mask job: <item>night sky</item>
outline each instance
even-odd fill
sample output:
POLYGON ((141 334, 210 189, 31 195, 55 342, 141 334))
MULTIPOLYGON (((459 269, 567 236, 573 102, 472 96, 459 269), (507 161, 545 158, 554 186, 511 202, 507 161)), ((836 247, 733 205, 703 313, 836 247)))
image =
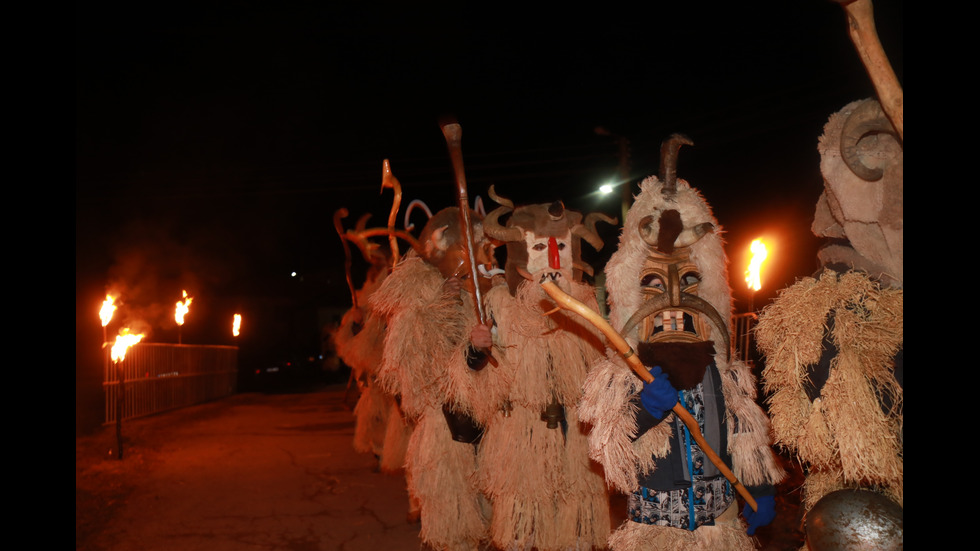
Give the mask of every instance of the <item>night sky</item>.
MULTIPOLYGON (((618 195, 600 199, 591 191, 617 174, 620 160, 615 139, 595 132, 599 126, 629 140, 631 185, 657 172, 660 142, 674 131, 688 134, 696 145, 682 149, 677 174, 702 190, 726 230, 736 300, 747 300, 741 279, 750 240, 762 236, 772 238, 770 264, 755 302, 758 308, 794 279, 814 271, 816 243, 808 228, 821 187, 816 143, 828 116, 851 101, 875 94, 848 36, 842 7, 828 0, 780 1, 735 3, 644 4, 640 11, 611 3, 548 11, 525 4, 436 9, 406 3, 393 7, 314 2, 257 2, 76 5, 76 236, 77 364, 97 355, 102 331, 96 314, 107 289, 124 293, 114 325, 139 321, 149 326, 151 342, 177 342, 172 310, 183 288, 196 298, 181 336, 186 344, 230 344, 231 314, 249 308, 289 318, 288 308, 349 307, 350 299, 343 273, 343 253, 331 216, 341 206, 351 210, 348 226, 368 211, 375 225, 385 224, 393 193, 381 190, 382 160, 388 158, 404 192, 402 206, 419 197, 435 211, 456 201, 451 165, 438 123, 441 116, 454 115, 462 126, 469 195, 486 200, 489 185, 518 204, 563 199, 568 207, 619 216, 618 195)), ((879 36, 902 81, 903 2, 877 1, 875 7, 879 36)), ((260 329, 286 348, 299 332, 318 338, 316 320, 260 329)), ((599 264, 613 251, 618 231, 610 228, 599 264)))

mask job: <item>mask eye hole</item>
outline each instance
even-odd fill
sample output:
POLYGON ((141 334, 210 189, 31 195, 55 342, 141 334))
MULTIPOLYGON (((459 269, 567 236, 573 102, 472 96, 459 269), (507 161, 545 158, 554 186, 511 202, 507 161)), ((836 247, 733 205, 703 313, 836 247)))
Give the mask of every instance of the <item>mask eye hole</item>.
POLYGON ((546 249, 547 249, 547 245, 542 243, 538 243, 534 245, 533 245, 532 249, 536 251, 542 251, 546 249))
POLYGON ((641 286, 645 288, 658 290, 663 291, 665 287, 663 279, 657 274, 647 274, 642 277, 641 282, 641 286))
POLYGON ((691 271, 684 274, 681 278, 681 283, 683 288, 685 289, 698 284, 701 280, 701 276, 696 272, 691 271))
POLYGON ((566 243, 562 242, 558 244, 558 250, 561 251, 565 249, 566 247, 566 243))

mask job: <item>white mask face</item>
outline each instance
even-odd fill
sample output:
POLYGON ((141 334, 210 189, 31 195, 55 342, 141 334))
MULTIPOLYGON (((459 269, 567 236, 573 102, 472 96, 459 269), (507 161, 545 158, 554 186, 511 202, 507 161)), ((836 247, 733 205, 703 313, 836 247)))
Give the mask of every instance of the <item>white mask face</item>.
POLYGON ((528 254, 527 271, 532 274, 561 272, 562 276, 570 281, 572 277, 573 257, 571 235, 570 230, 561 236, 549 237, 537 236, 526 230, 524 236, 528 254))

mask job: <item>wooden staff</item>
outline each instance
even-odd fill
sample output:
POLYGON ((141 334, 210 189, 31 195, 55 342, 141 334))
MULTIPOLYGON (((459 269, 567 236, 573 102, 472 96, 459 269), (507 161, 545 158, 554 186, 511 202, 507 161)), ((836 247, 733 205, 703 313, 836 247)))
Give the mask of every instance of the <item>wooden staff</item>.
MULTIPOLYGON (((556 303, 559 307, 576 313, 583 317, 604 334, 634 372, 645 382, 652 383, 654 378, 636 355, 634 350, 624 338, 610 326, 603 317, 560 289, 552 280, 542 280, 541 285, 545 291, 556 303)), ((711 461, 734 487, 755 512, 757 510, 757 503, 745 487, 705 440, 696 421, 678 401, 671 410, 681 419, 695 440, 711 461)))
POLYGON ((467 256, 473 288, 472 294, 476 306, 477 316, 480 323, 486 326, 486 317, 483 306, 478 281, 479 276, 475 254, 475 249, 470 218, 469 202, 461 149, 461 128, 458 123, 452 122, 442 124, 442 130, 447 142, 455 173, 457 193, 457 199, 462 235, 465 241, 465 251, 467 256))
POLYGON ((352 279, 351 271, 352 261, 349 246, 343 230, 341 220, 349 214, 347 208, 341 208, 334 212, 333 220, 334 226, 342 243, 345 255, 345 273, 347 282, 351 295, 353 308, 358 309, 356 291, 352 279))
POLYGON ((879 40, 874 19, 872 0, 834 0, 841 4, 846 14, 849 34, 856 49, 876 90, 883 110, 897 131, 900 139, 904 140, 904 95, 903 90, 879 40))
POLYGON ((402 191, 398 179, 393 176, 390 166, 389 159, 383 160, 383 174, 382 189, 387 188, 393 189, 395 194, 389 216, 388 224, 389 236, 389 242, 392 255, 392 268, 398 263, 400 255, 397 239, 394 233, 395 229, 394 227, 402 196, 402 191))

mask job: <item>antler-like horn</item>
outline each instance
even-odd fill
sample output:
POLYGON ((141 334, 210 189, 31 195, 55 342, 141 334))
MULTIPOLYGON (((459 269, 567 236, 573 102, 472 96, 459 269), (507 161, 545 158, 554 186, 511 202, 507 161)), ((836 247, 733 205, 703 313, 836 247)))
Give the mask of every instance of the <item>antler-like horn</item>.
POLYGON ((354 231, 359 232, 364 231, 367 225, 367 221, 371 218, 372 214, 370 213, 363 213, 355 225, 354 231))
POLYGON ((662 142, 661 151, 659 176, 663 184, 663 194, 668 197, 672 197, 676 192, 676 170, 678 151, 682 145, 693 145, 693 141, 683 134, 675 133, 662 142))
POLYGON ((575 226, 572 230, 572 234, 581 238, 590 244, 594 249, 598 251, 602 249, 604 244, 596 229, 596 225, 599 221, 603 221, 612 225, 618 224, 618 219, 599 212, 594 212, 587 215, 582 224, 575 226))
POLYGON ((900 139, 893 125, 883 111, 879 102, 874 100, 866 100, 848 115, 842 126, 840 141, 840 148, 842 159, 854 174, 866 181, 872 182, 881 179, 883 175, 883 169, 869 167, 863 163, 858 150, 858 143, 866 136, 873 133, 886 133, 894 135, 900 139))
POLYGON ((404 228, 406 231, 410 231, 414 229, 414 224, 410 223, 410 216, 413 210, 417 207, 422 209, 427 215, 428 219, 431 219, 433 214, 425 202, 419 199, 413 199, 406 208, 406 211, 404 217, 404 228))
POLYGON ((494 201, 503 206, 508 207, 513 210, 514 204, 511 200, 501 197, 496 194, 495 189, 493 185, 491 185, 488 190, 488 194, 494 201))
POLYGON ((333 223, 335 228, 341 240, 345 255, 345 273, 346 279, 351 295, 352 301, 352 305, 355 309, 358 307, 356 291, 354 286, 351 272, 352 264, 351 255, 347 240, 345 238, 344 232, 342 224, 342 219, 348 216, 349 212, 346 208, 341 208, 334 212, 333 223))
POLYGON ((503 242, 523 241, 523 232, 520 228, 514 227, 507 227, 500 224, 499 219, 502 216, 513 210, 510 206, 500 206, 492 211, 484 218, 483 223, 484 233, 491 238, 503 242))
MULTIPOLYGON (((400 183, 392 173, 389 160, 384 158, 383 163, 382 193, 385 188, 391 188, 395 191, 392 206, 390 211, 388 223, 388 230, 393 231, 395 227, 395 223, 401 200, 402 193, 400 183)), ((392 267, 398 263, 400 255, 397 240, 394 234, 389 234, 389 243, 392 255, 392 267)))

